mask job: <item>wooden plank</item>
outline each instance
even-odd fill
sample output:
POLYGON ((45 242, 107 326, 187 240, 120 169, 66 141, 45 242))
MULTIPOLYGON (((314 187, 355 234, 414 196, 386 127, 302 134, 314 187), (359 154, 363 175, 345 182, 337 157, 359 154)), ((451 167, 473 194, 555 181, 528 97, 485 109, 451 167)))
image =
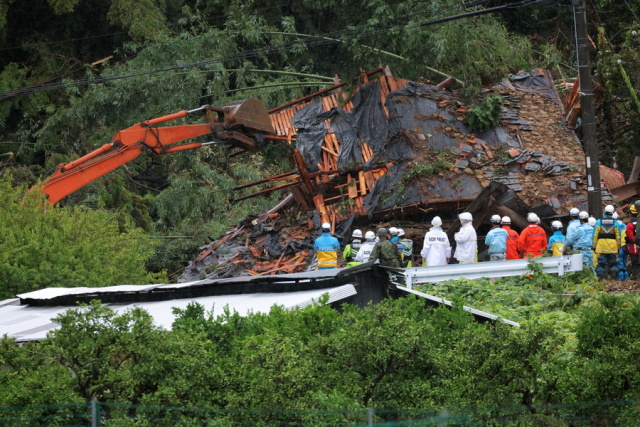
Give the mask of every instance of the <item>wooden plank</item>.
POLYGON ((333 151, 338 152, 340 151, 340 143, 337 138, 335 134, 330 134, 326 136, 328 136, 329 142, 331 144, 333 151))
POLYGON ((347 174, 347 188, 348 196, 353 199, 353 198, 357 197, 358 192, 356 187, 357 183, 355 179, 353 178, 351 174, 347 174))
POLYGON ((287 114, 288 112, 284 112, 281 114, 279 114, 279 119, 280 125, 282 128, 283 134, 285 135, 289 132, 289 128, 293 127, 289 118, 287 114))
POLYGON ((290 132, 293 127, 290 120, 288 118, 286 114, 280 114, 279 118, 283 132, 284 135, 286 135, 290 132))
POLYGON ((363 162, 365 163, 370 160, 373 155, 373 151, 372 150, 366 143, 363 143, 361 147, 362 147, 363 158, 363 162))
POLYGON ((375 186, 376 179, 371 171, 365 171, 367 172, 363 172, 364 177, 367 184, 368 191, 372 191, 375 186))
POLYGON ((365 181, 364 173, 361 171, 359 171, 358 174, 358 178, 360 185, 360 193, 361 195, 365 195, 368 193, 367 190, 366 179, 365 181))
POLYGON ((275 114, 270 116, 270 121, 275 131, 275 134, 280 136, 281 134, 282 136, 282 132, 278 122, 278 117, 277 113, 275 114))
POLYGON ((324 199, 322 195, 316 195, 313 199, 316 208, 320 214, 321 216, 321 220, 324 224, 324 222, 329 222, 329 216, 328 216, 326 207, 324 203, 324 199))
POLYGON ((385 76, 388 82, 390 92, 394 91, 398 89, 398 86, 394 77, 390 76, 385 76))
POLYGON ((287 135, 289 132, 289 128, 291 127, 290 123, 286 119, 285 114, 278 114, 279 132, 280 135, 287 135))
POLYGON ((323 145, 321 148, 323 150, 328 153, 329 153, 337 158, 338 156, 338 154, 323 145))

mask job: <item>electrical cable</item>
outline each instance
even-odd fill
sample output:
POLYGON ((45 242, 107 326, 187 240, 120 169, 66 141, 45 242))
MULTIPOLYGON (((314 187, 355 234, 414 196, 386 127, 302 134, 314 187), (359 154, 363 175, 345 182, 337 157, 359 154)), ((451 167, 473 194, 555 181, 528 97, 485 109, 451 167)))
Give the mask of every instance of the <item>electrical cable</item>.
POLYGON ((323 34, 304 41, 296 40, 287 42, 281 45, 272 46, 248 50, 232 55, 187 64, 170 66, 156 69, 123 75, 98 77, 91 79, 83 79, 72 82, 46 84, 11 90, 6 92, 0 92, 0 98, 7 96, 17 96, 50 91, 72 87, 95 85, 128 78, 145 76, 159 73, 231 62, 291 51, 301 45, 309 48, 346 42, 394 31, 404 31, 447 22, 459 19, 491 13, 501 10, 519 8, 545 2, 547 0, 523 0, 516 3, 471 12, 425 21, 402 27, 394 27, 362 32, 364 26, 323 34))
POLYGON ((629 10, 638 22, 640 23, 640 20, 634 11, 630 6, 627 1, 628 0, 624 0, 624 2, 629 10))

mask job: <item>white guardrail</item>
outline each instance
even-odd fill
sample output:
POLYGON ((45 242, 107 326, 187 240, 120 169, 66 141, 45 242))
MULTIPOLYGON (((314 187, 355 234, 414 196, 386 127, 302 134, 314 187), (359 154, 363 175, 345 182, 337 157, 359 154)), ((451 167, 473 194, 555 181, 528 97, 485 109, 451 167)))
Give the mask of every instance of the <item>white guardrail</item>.
POLYGON ((482 262, 466 264, 452 264, 443 266, 427 267, 417 267, 404 269, 405 286, 411 290, 414 284, 426 283, 432 283, 449 280, 487 278, 515 276, 529 274, 531 270, 527 268, 530 262, 540 264, 543 273, 563 275, 568 272, 583 271, 582 254, 564 256, 548 257, 539 257, 531 260, 527 259, 482 262))

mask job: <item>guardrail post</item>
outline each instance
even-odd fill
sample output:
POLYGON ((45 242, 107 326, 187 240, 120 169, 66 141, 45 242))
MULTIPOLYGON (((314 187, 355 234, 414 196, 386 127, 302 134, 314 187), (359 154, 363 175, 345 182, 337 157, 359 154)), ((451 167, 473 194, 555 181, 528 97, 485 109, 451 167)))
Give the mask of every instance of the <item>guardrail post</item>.
POLYGON ((413 279, 412 273, 408 272, 405 276, 405 285, 408 289, 412 289, 412 277, 413 279))

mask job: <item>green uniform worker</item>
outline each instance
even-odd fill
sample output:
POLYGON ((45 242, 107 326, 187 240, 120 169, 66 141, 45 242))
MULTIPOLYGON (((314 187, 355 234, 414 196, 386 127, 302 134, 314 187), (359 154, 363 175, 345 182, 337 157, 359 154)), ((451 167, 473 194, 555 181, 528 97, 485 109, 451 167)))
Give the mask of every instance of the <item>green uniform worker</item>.
POLYGON ((352 267, 361 264, 361 262, 354 261, 362 244, 362 231, 358 229, 353 231, 352 236, 353 240, 346 246, 343 252, 343 256, 345 260, 347 267, 352 267))
POLYGON ((369 259, 372 260, 378 259, 380 264, 379 265, 397 268, 402 268, 402 262, 401 257, 396 244, 388 240, 389 234, 386 228, 380 228, 377 232, 377 236, 381 239, 374 247, 369 259))

